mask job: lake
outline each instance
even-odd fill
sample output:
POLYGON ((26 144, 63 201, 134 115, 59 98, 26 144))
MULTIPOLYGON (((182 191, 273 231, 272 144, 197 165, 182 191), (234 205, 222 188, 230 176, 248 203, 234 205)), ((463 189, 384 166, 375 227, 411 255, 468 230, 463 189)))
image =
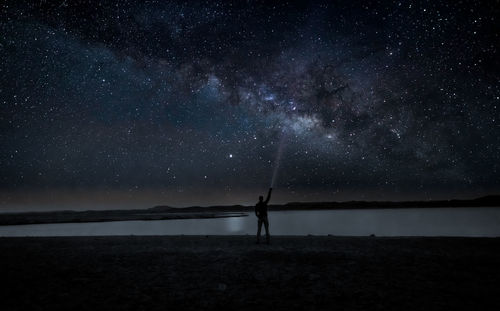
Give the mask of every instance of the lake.
MULTIPOLYGON (((500 207, 475 207, 471 208, 421 208, 387 209, 339 210, 286 211, 269 212, 270 229, 271 235, 324 235, 365 236, 373 234, 377 236, 458 236, 481 237, 500 237, 500 207)), ((88 236, 125 235, 255 235, 257 223, 255 215, 251 214, 246 217, 236 217, 209 219, 190 219, 147 221, 128 221, 85 223, 42 224, 34 225, 0 226, 0 236, 88 236)))

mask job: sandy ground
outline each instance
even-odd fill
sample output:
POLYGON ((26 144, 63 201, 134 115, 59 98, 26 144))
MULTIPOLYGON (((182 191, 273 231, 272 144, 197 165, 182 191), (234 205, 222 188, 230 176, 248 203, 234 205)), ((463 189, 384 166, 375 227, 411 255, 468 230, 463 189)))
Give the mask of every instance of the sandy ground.
POLYGON ((0 238, 0 270, 3 288, 0 292, 0 310, 202 310, 206 309, 233 310, 500 310, 500 239, 474 238, 398 238, 354 237, 274 237, 271 245, 255 245, 251 236, 131 237, 0 238))

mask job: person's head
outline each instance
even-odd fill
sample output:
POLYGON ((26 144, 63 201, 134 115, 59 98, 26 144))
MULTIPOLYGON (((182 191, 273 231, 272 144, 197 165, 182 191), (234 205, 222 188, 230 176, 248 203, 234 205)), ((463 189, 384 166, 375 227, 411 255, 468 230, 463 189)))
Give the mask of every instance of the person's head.
POLYGON ((259 196, 259 202, 262 202, 263 200, 263 196, 261 196, 263 195, 259 196))

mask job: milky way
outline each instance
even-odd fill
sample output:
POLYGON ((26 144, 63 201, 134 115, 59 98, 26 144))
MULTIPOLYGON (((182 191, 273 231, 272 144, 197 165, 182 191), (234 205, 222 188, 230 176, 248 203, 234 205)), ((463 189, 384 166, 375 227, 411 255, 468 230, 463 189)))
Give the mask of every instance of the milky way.
POLYGON ((0 186, 4 192, 61 189, 117 190, 160 189, 166 193, 179 192, 194 199, 202 193, 221 193, 237 204, 242 192, 253 195, 269 186, 280 139, 284 146, 276 186, 284 202, 288 199, 310 200, 375 198, 379 199, 426 198, 480 195, 499 191, 500 132, 498 106, 500 102, 498 17, 500 13, 498 1, 366 1, 311 2, 229 1, 8 1, 1 4, 0 35, 1 171, 0 186))

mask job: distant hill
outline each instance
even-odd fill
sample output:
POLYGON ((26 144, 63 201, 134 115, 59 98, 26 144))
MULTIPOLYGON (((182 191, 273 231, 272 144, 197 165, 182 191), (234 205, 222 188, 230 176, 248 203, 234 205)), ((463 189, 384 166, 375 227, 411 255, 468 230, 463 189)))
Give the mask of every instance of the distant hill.
POLYGON ((500 206, 500 195, 490 195, 469 200, 459 200, 455 199, 447 200, 412 201, 358 201, 336 202, 291 202, 284 205, 290 209, 353 209, 376 208, 407 208, 430 207, 485 207, 500 206))
MULTIPOLYGON (((11 213, 0 214, 0 225, 38 224, 47 223, 65 223, 98 222, 140 220, 155 220, 178 219, 234 217, 243 217, 253 212, 255 206, 230 205, 232 206, 214 206, 204 207, 196 206, 181 208, 166 206, 157 206, 146 209, 122 210, 99 210, 77 211, 39 212, 11 213)), ((346 209, 404 208, 463 207, 500 207, 500 195, 490 195, 470 200, 449 200, 427 201, 405 201, 401 202, 383 201, 359 201, 337 202, 292 202, 281 205, 269 205, 270 211, 299 210, 323 210, 346 209)))
POLYGON ((500 200, 500 195, 489 195, 487 196, 486 196, 474 199, 473 201, 480 202, 486 202, 491 203, 497 205, 499 204, 500 200))
MULTIPOLYGON (((455 200, 457 199, 445 200, 413 201, 365 201, 325 202, 291 202, 281 205, 269 205, 269 210, 298 210, 321 209, 355 209, 378 208, 406 208, 429 207, 487 207, 496 206, 500 207, 500 195, 490 195, 482 197, 468 200, 455 200)), ((244 211, 253 210, 253 206, 233 205, 228 206, 212 206, 204 207, 196 206, 180 208, 165 206, 156 206, 147 210, 153 212, 171 212, 176 211, 189 212, 214 211, 225 212, 244 211)))

